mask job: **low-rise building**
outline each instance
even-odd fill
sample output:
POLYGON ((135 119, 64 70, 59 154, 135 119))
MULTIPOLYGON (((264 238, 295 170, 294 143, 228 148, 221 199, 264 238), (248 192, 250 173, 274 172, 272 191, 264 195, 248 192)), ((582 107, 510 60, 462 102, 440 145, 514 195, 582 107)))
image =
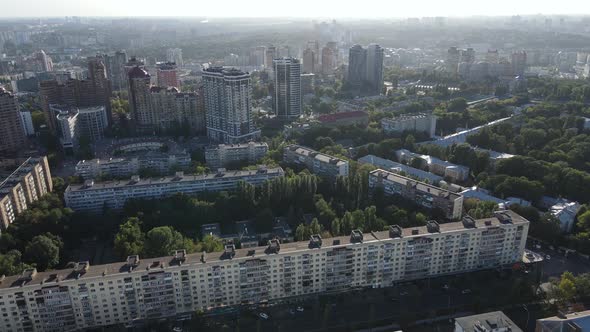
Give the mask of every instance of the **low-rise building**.
POLYGON ((556 316, 536 320, 535 332, 581 332, 590 331, 590 310, 580 312, 562 313, 556 316))
POLYGON ((381 121, 381 125, 384 133, 389 135, 396 134, 401 134, 406 131, 421 132, 425 132, 431 137, 435 137, 437 116, 430 114, 418 114, 416 115, 403 115, 393 118, 383 118, 381 121))
POLYGON ((572 228, 573 228, 576 216, 581 207, 581 206, 578 202, 574 202, 563 199, 559 199, 557 202, 550 207, 549 212, 559 221, 562 232, 567 233, 571 232, 572 228))
POLYGON ((320 115, 317 119, 323 127, 335 127, 339 126, 356 125, 365 126, 369 123, 369 118, 367 113, 363 111, 352 111, 348 112, 343 112, 328 114, 320 115))
POLYGON ((424 171, 416 168, 399 163, 372 155, 368 155, 358 159, 357 161, 362 164, 370 164, 375 166, 378 168, 386 170, 411 177, 432 184, 436 185, 443 181, 442 177, 429 172, 424 171))
POLYGON ((205 150, 205 159, 207 164, 211 170, 215 170, 218 168, 223 168, 243 162, 251 164, 255 163, 266 155, 268 151, 268 147, 267 143, 261 142, 247 142, 249 143, 235 144, 223 144, 207 147, 205 150))
POLYGON ((297 145, 290 145, 284 148, 283 161, 290 164, 299 165, 303 166, 310 170, 313 173, 323 177, 332 178, 340 176, 348 176, 349 172, 349 165, 348 161, 335 157, 321 153, 312 149, 297 145))
POLYGON ((501 311, 497 311, 469 316, 460 317, 455 319, 455 328, 454 332, 502 332, 500 331, 509 332, 524 332, 516 324, 501 311))
POLYGON ((365 233, 355 230, 348 236, 324 238, 314 233, 308 241, 285 243, 271 239, 266 246, 238 249, 231 243, 226 244, 223 252, 187 254, 181 247, 166 257, 146 258, 130 256, 123 262, 92 266, 87 262, 80 262, 67 269, 42 272, 30 269, 19 275, 5 277, 0 284, 0 301, 10 314, 0 321, 0 331, 22 331, 27 327, 38 332, 96 329, 102 327, 126 324, 145 324, 165 318, 181 317, 196 311, 250 303, 261 303, 285 298, 326 292, 343 291, 360 287, 387 287, 400 282, 510 266, 522 259, 530 222, 511 211, 497 213, 491 218, 476 220, 466 217, 463 221, 440 224, 430 220, 426 226, 407 228, 391 225, 388 231, 365 233))
POLYGON ((284 176, 284 171, 281 167, 268 169, 262 165, 257 171, 228 171, 221 170, 216 173, 212 173, 201 175, 185 175, 180 171, 174 176, 155 178, 142 179, 138 176, 134 176, 129 180, 125 180, 101 182, 95 182, 89 179, 80 185, 69 185, 64 194, 66 205, 76 211, 85 211, 98 214, 106 209, 121 209, 128 199, 154 199, 172 196, 177 193, 181 193, 190 195, 210 191, 235 190, 239 181, 245 181, 254 185, 260 185, 267 180, 284 176))
POLYGON ((9 225, 15 221, 16 217, 30 206, 30 204, 38 200, 44 195, 52 191, 53 185, 50 170, 46 156, 39 158, 29 158, 19 166, 5 179, 0 184, 0 226, 2 230, 6 229, 9 225))
POLYGON ((372 192, 377 188, 382 188, 386 195, 398 195, 404 198, 412 201, 424 207, 431 209, 437 208, 441 210, 447 219, 457 219, 461 218, 463 205, 463 196, 434 186, 426 183, 417 181, 382 169, 378 169, 369 173, 369 188, 372 192))
POLYGON ((411 163, 414 158, 420 158, 424 161, 429 172, 448 178, 453 182, 461 182, 466 180, 469 176, 470 171, 469 167, 464 166, 451 163, 432 156, 417 154, 405 149, 400 149, 395 152, 398 161, 407 163, 411 163))

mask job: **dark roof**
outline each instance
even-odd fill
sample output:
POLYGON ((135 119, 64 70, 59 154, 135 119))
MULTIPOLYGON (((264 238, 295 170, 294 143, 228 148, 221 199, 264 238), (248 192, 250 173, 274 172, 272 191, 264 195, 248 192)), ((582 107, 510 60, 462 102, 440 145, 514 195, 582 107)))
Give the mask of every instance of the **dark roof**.
POLYGON ((130 70, 128 74, 129 78, 146 78, 151 76, 143 69, 138 66, 135 66, 130 70))

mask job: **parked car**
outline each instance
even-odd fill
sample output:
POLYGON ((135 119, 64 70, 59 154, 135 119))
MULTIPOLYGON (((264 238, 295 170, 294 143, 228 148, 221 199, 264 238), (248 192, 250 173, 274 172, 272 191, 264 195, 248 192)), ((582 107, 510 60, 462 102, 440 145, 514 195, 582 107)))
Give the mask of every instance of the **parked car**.
POLYGON ((471 290, 469 289, 465 289, 460 293, 465 294, 470 294, 471 292, 471 290))
POLYGON ((297 306, 296 310, 299 312, 303 312, 304 310, 304 308, 299 306, 298 308, 297 306))
POLYGON ((268 314, 261 312, 258 316, 263 319, 265 320, 269 319, 269 318, 268 314))

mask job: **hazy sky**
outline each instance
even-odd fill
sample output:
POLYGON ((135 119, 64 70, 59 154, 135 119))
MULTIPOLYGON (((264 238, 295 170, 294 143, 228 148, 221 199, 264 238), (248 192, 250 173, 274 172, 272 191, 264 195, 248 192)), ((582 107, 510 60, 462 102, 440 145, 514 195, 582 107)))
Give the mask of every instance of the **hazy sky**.
POLYGON ((400 17, 494 15, 537 14, 590 14, 590 0, 492 0, 353 0, 299 0, 291 1, 269 0, 220 0, 216 1, 190 0, 173 0, 169 1, 155 0, 28 0, 23 1, 13 0, 0 0, 0 3, 6 1, 0 12, 1 17, 62 16, 196 16, 219 17, 269 17, 273 16, 308 17, 400 17))

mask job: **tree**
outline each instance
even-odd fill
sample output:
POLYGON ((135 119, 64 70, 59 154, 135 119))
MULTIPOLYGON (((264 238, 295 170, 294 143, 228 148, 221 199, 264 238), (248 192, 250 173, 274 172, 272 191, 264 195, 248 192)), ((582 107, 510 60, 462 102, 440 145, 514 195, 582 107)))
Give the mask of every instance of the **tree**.
POLYGON ((218 252, 223 250, 224 248, 222 240, 220 238, 213 235, 206 235, 203 239, 203 241, 198 244, 197 247, 197 251, 206 251, 207 253, 214 252, 218 252))
POLYGON ((307 239, 307 232, 306 228, 304 224, 299 224, 296 229, 295 233, 295 237, 297 241, 302 241, 307 239))
POLYGON ((20 251, 16 250, 11 250, 4 254, 0 254, 0 274, 8 276, 18 274, 27 269, 31 267, 27 264, 22 263, 22 255, 20 251))
POLYGON ((144 245, 144 254, 148 257, 158 257, 170 255, 174 250, 181 249, 185 249, 185 240, 179 232, 168 226, 162 226, 151 229, 146 235, 146 239, 144 245))
POLYGON ((590 210, 587 211, 583 213, 578 216, 578 221, 577 225, 578 229, 586 231, 590 231, 590 210))
POLYGON ((331 233, 333 236, 337 236, 341 235, 341 223, 339 219, 337 218, 336 218, 332 221, 331 226, 331 233))
POLYGON ((47 234, 35 236, 26 247, 25 252, 25 256, 28 262, 35 264, 35 265, 39 271, 44 271, 49 268, 53 268, 59 264, 60 249, 64 246, 60 239, 60 238, 49 233, 45 233, 47 234))
POLYGON ((130 255, 135 255, 143 252, 144 242, 144 235, 140 227, 141 223, 137 217, 131 217, 124 224, 120 225, 119 232, 115 235, 114 246, 115 251, 120 257, 124 258, 130 255))
POLYGON ((313 218, 313 219, 310 225, 310 233, 313 234, 320 234, 321 232, 321 227, 317 218, 313 218))
POLYGON ((559 298, 563 301, 568 302, 572 300, 576 294, 575 279, 571 272, 566 271, 562 275, 558 284, 558 294, 559 298))

